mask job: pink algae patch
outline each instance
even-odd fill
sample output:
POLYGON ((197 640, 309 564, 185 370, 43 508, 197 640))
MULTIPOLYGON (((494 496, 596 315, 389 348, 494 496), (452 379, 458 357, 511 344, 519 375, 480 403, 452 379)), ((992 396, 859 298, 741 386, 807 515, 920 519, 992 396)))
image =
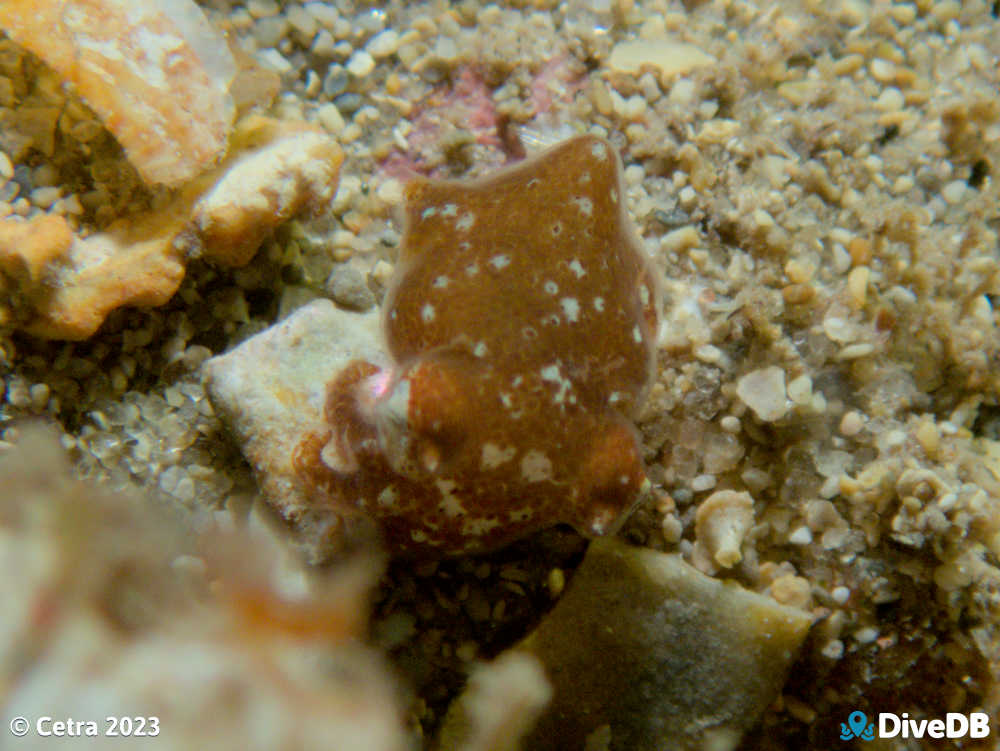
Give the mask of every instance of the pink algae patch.
POLYGON ((492 91, 477 71, 470 67, 464 67, 459 69, 450 81, 434 89, 418 106, 418 112, 411 120, 414 126, 406 138, 407 149, 394 151, 383 163, 382 168, 387 175, 400 178, 411 177, 414 173, 436 176, 443 161, 442 144, 455 141, 459 134, 470 133, 474 143, 497 150, 497 165, 504 161, 500 149, 502 144, 498 114, 492 98, 492 91))

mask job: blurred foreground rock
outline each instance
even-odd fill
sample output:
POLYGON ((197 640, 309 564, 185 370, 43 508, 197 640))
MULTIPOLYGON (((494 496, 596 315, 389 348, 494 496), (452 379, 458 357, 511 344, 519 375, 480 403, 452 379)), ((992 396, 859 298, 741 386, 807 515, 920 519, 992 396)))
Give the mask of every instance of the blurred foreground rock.
MULTIPOLYGON (((374 560, 362 558, 325 571, 307 569, 283 552, 282 537, 251 518, 246 530, 228 530, 210 517, 191 521, 141 498, 114 496, 74 480, 57 441, 25 429, 17 447, 0 460, 0 560, 4 563, 0 592, 0 705, 4 717, 28 717, 29 733, 12 744, 21 749, 52 748, 52 739, 38 735, 35 723, 39 717, 95 723, 95 737, 84 724, 71 744, 80 749, 104 749, 116 744, 105 736, 108 716, 146 718, 141 727, 157 749, 241 749, 265 751, 281 748, 398 751, 408 748, 396 692, 379 658, 357 642, 366 629, 367 598, 379 570, 374 560)), ((116 739, 128 746, 137 739, 116 739)))

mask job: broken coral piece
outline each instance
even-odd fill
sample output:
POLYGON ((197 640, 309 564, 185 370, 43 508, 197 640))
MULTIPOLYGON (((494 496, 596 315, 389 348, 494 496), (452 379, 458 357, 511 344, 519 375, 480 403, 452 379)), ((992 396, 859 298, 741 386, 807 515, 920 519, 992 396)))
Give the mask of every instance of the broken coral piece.
POLYGON ((316 509, 292 463, 293 452, 302 435, 322 429, 327 375, 358 358, 381 361, 382 355, 378 340, 378 316, 373 312, 363 315, 338 310, 329 300, 317 300, 298 309, 292 315, 222 355, 208 360, 203 367, 206 391, 217 414, 233 434, 253 469, 268 502, 286 519, 294 524, 313 559, 323 559, 344 545, 345 521, 330 508, 316 509))
POLYGON ((84 238, 74 237, 67 251, 49 266, 42 283, 22 286, 22 298, 14 313, 20 317, 29 316, 22 327, 28 333, 45 338, 80 340, 92 335, 112 310, 128 305, 151 307, 162 305, 172 297, 184 277, 184 255, 171 243, 184 222, 175 212, 165 211, 136 221, 118 220, 105 231, 84 238))
POLYGON ((305 123, 274 120, 259 116, 250 116, 241 122, 233 137, 234 156, 226 161, 220 177, 195 203, 191 219, 204 253, 209 259, 221 265, 236 267, 245 265, 278 224, 307 209, 320 209, 332 200, 337 188, 343 152, 339 145, 322 131, 305 123))
POLYGON ((731 751, 782 689, 789 669, 811 625, 810 613, 779 604, 767 597, 703 575, 678 556, 630 546, 612 539, 594 540, 559 603, 514 651, 524 651, 539 658, 554 688, 554 697, 523 747, 538 751, 585 747, 588 738, 605 740, 603 747, 616 751, 702 750, 731 751))
POLYGON ((123 147, 129 160, 147 183, 178 187, 215 163, 224 152, 235 109, 227 89, 237 69, 224 39, 212 28, 196 4, 188 0, 6 0, 0 4, 0 27, 11 39, 42 59, 73 87, 123 147))
POLYGON ((649 485, 631 419, 653 380, 659 284, 625 211, 618 156, 607 141, 582 135, 524 162, 473 182, 416 180, 407 187, 406 227, 399 259, 383 305, 384 332, 393 364, 387 370, 361 360, 333 375, 326 404, 327 429, 304 438, 296 461, 320 506, 360 510, 378 520, 391 551, 436 556, 492 549, 555 523, 569 523, 588 537, 612 532, 649 485))
POLYGON ((62 217, 51 215, 38 215, 26 221, 0 218, 0 293, 16 285, 33 285, 42 281, 50 264, 61 258, 68 252, 73 241, 73 232, 62 217))
POLYGON ((106 230, 86 237, 72 236, 64 218, 52 216, 25 221, 11 216, 0 221, 0 321, 44 338, 74 340, 89 338, 112 310, 125 306, 155 307, 166 303, 181 285, 188 257, 199 254, 223 266, 242 266, 249 262, 263 241, 286 219, 305 210, 317 210, 328 204, 336 190, 343 153, 336 142, 309 124, 250 116, 235 127, 231 155, 218 167, 193 180, 162 208, 113 222, 106 230))

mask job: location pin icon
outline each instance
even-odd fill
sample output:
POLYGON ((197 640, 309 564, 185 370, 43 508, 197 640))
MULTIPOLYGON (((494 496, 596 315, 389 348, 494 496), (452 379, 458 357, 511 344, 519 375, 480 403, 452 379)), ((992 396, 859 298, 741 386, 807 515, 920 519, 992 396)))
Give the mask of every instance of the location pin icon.
POLYGON ((860 738, 865 729, 867 722, 867 718, 864 712, 858 711, 853 711, 848 718, 848 724, 856 737, 860 738))

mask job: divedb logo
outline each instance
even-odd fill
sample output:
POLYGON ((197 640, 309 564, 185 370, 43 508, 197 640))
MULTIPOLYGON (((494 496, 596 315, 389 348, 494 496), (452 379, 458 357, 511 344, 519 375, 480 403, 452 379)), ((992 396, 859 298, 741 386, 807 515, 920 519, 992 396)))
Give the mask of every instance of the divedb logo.
POLYGON ((873 740, 876 736, 880 738, 912 738, 916 739, 929 738, 938 739, 942 738, 955 739, 966 737, 976 739, 987 737, 990 733, 989 716, 984 712, 960 713, 948 712, 943 719, 912 719, 905 712, 900 715, 884 712, 878 714, 877 722, 871 722, 863 711, 854 711, 848 717, 846 723, 841 723, 840 739, 845 741, 854 739, 873 740))

